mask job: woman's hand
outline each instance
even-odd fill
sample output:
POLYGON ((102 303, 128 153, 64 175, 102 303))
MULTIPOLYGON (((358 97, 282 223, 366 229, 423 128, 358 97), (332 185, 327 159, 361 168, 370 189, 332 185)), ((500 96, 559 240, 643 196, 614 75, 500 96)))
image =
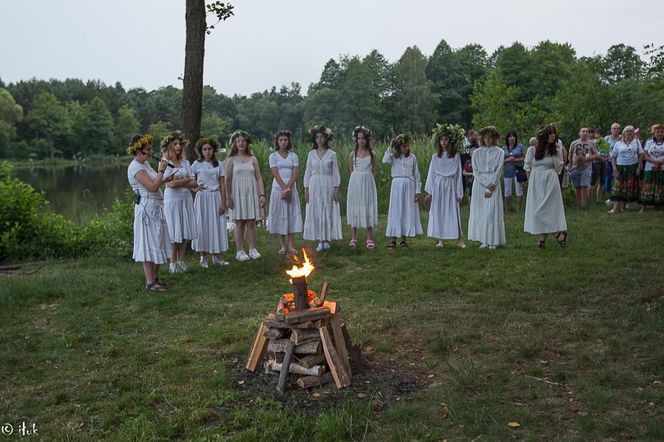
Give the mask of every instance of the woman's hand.
POLYGON ((484 194, 485 198, 489 198, 491 197, 493 192, 487 191, 484 194))
POLYGON ((462 199, 463 198, 456 198, 458 203, 461 203, 462 199))
POLYGON ((428 202, 430 202, 432 200, 432 196, 431 194, 427 194, 425 197, 425 201, 428 202))
POLYGON ((339 190, 337 187, 334 191, 333 195, 333 199, 335 203, 338 203, 339 201, 340 196, 339 194, 339 190))
POLYGON ((420 194, 418 193, 415 194, 414 202, 417 203, 420 201, 420 194))
POLYGON ((292 193, 290 188, 285 188, 287 189, 283 190, 281 195, 281 199, 286 201, 289 202, 291 201, 291 197, 292 193))
POLYGON ((491 193, 495 190, 496 186, 494 183, 490 183, 487 187, 488 189, 491 193))
POLYGON ((264 208, 266 199, 265 196, 266 195, 261 195, 260 194, 259 199, 260 208, 264 208))
POLYGON ((230 209, 234 209, 234 203, 232 197, 228 197, 227 202, 227 207, 230 209))
POLYGON ((309 192, 308 188, 305 188, 304 191, 304 200, 307 205, 309 202, 309 192))
POLYGON ((175 178, 175 175, 170 175, 166 177, 163 177, 162 179, 162 183, 167 183, 171 181, 175 178))
POLYGON ((225 210, 225 205, 224 207, 223 201, 222 201, 219 207, 219 208, 218 212, 220 216, 224 214, 225 210))

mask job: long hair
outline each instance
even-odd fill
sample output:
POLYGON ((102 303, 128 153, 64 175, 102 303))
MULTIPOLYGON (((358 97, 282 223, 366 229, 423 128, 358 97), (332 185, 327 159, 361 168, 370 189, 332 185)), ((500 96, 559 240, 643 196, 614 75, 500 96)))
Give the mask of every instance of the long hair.
POLYGON ((537 138, 537 144, 535 148, 535 159, 539 161, 543 159, 546 155, 551 156, 555 156, 557 153, 557 142, 558 140, 556 127, 552 125, 547 125, 542 128, 538 133, 537 138), (550 143, 548 139, 550 134, 555 134, 556 138, 553 143, 550 143))
POLYGON ((518 135, 516 131, 512 130, 511 130, 506 134, 505 139, 505 145, 511 152, 512 148, 509 145, 509 139, 512 135, 515 139, 515 142, 513 148, 516 148, 518 145, 518 135))
POLYGON ((205 144, 209 144, 213 149, 213 153, 211 163, 215 168, 219 166, 219 163, 216 157, 216 152, 219 146, 219 144, 213 139, 207 138, 203 138, 198 141, 196 146, 196 150, 199 156, 198 161, 203 163, 205 160, 202 151, 202 149, 205 144))
POLYGON ((247 144, 246 151, 249 156, 253 156, 251 148, 251 138, 249 134, 245 131, 241 130, 237 130, 231 135, 230 140, 231 141, 230 150, 228 157, 232 157, 238 154, 238 149, 236 143, 237 138, 242 137, 244 138, 247 144))
POLYGON ((288 141, 287 150, 289 150, 293 147, 292 140, 292 132, 288 130, 279 130, 274 136, 274 142, 273 149, 275 152, 280 150, 279 146, 278 141, 280 137, 287 137, 288 141))
POLYGON ((448 142, 447 144, 446 151, 448 155, 448 158, 453 158, 457 154, 457 150, 456 146, 450 139, 447 135, 441 134, 436 140, 436 150, 438 158, 442 157, 443 149, 440 142, 443 137, 447 138, 448 142))
POLYGON ((366 148, 370 155, 372 164, 373 164, 374 158, 375 153, 371 143, 371 137, 372 135, 371 130, 363 126, 359 126, 354 129, 353 134, 353 138, 355 143, 354 154, 354 162, 356 159, 359 148, 357 140, 357 134, 362 133, 366 142, 366 148))
POLYGON ((325 149, 331 149, 329 142, 333 135, 332 130, 325 126, 315 126, 309 130, 311 138, 312 146, 312 151, 318 148, 316 141, 316 135, 320 133, 325 137, 325 149))

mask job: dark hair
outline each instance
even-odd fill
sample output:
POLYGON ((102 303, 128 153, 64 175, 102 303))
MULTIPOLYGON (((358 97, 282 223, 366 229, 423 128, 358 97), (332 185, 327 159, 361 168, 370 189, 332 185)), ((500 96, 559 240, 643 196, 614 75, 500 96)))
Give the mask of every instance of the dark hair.
POLYGON ((369 129, 363 126, 359 126, 354 129, 353 134, 353 138, 355 142, 354 157, 354 162, 357 157, 357 153, 359 148, 357 140, 357 134, 362 133, 366 142, 366 148, 369 152, 371 158, 372 164, 374 159, 374 151, 371 142, 372 133, 369 129))
POLYGON ((196 150, 199 155, 198 162, 204 162, 205 160, 202 151, 202 149, 205 144, 209 144, 213 149, 213 154, 212 158, 211 163, 214 167, 218 167, 219 163, 216 157, 216 152, 219 146, 219 145, 214 139, 208 138, 202 138, 197 142, 196 146, 196 150))
POLYGON ((329 143, 331 136, 327 134, 328 127, 324 126, 315 126, 314 128, 310 129, 309 133, 310 132, 312 144, 312 150, 317 149, 316 136, 318 134, 322 134, 325 138, 325 148, 330 149, 329 143))
POLYGON ((511 130, 509 131, 508 131, 505 137, 505 145, 507 146, 508 150, 511 150, 509 144, 509 139, 512 135, 515 139, 514 147, 516 147, 518 144, 518 136, 516 131, 512 130, 511 130))
POLYGON ((274 136, 274 151, 278 151, 279 150, 278 139, 283 136, 283 137, 287 137, 288 141, 287 150, 289 150, 293 147, 292 140, 292 132, 288 130, 279 130, 274 136))
POLYGON ((401 155, 401 150, 400 150, 403 145, 409 145, 409 151, 405 154, 405 158, 406 157, 410 156, 410 146, 413 142, 412 137, 408 134, 400 134, 392 139, 390 143, 393 149, 393 154, 395 158, 399 158, 401 155))
POLYGON ((557 153, 557 143, 558 139, 557 134, 557 129, 552 125, 548 125, 541 128, 537 135, 538 142, 535 148, 535 160, 542 160, 546 155, 551 156, 555 156, 557 153), (553 143, 549 143, 548 139, 550 134, 556 134, 556 138, 553 143))
POLYGON ((442 133, 436 140, 436 151, 439 158, 442 156, 443 149, 442 149, 440 141, 443 137, 447 138, 448 142, 446 150, 448 154, 448 158, 453 158, 457 153, 457 149, 455 144, 451 141, 450 137, 442 133))
POLYGON ((603 133, 602 129, 598 127, 599 128, 595 128, 594 131, 595 133, 599 133, 601 136, 603 133))
POLYGON ((244 138, 247 144, 246 151, 248 155, 253 156, 251 149, 251 138, 249 134, 244 131, 238 130, 231 135, 231 139, 230 152, 228 153, 228 157, 234 156, 238 154, 238 150, 236 144, 237 138, 242 137, 244 138))

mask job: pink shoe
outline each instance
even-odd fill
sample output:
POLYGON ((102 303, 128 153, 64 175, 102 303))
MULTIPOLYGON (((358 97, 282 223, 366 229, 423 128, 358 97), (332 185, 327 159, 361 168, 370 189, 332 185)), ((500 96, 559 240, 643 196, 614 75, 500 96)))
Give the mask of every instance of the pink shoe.
POLYGON ((351 239, 348 245, 350 247, 355 248, 357 245, 357 240, 355 239, 351 239))
POLYGON ((367 240, 366 243, 366 248, 370 250, 374 249, 375 248, 375 244, 374 241, 370 240, 367 240))

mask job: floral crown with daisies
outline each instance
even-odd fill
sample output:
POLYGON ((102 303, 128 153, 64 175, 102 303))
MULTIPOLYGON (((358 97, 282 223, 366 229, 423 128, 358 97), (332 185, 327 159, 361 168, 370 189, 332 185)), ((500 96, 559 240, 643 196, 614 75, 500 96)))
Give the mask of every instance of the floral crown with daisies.
POLYGON ((140 138, 132 144, 127 148, 127 154, 132 155, 136 155, 140 151, 146 146, 152 143, 154 137, 150 134, 146 134, 140 138))
POLYGON ((181 142, 183 148, 189 144, 189 140, 185 138, 184 134, 180 130, 176 130, 168 134, 160 143, 161 151, 164 152, 167 150, 169 144, 173 141, 177 139, 181 142))

